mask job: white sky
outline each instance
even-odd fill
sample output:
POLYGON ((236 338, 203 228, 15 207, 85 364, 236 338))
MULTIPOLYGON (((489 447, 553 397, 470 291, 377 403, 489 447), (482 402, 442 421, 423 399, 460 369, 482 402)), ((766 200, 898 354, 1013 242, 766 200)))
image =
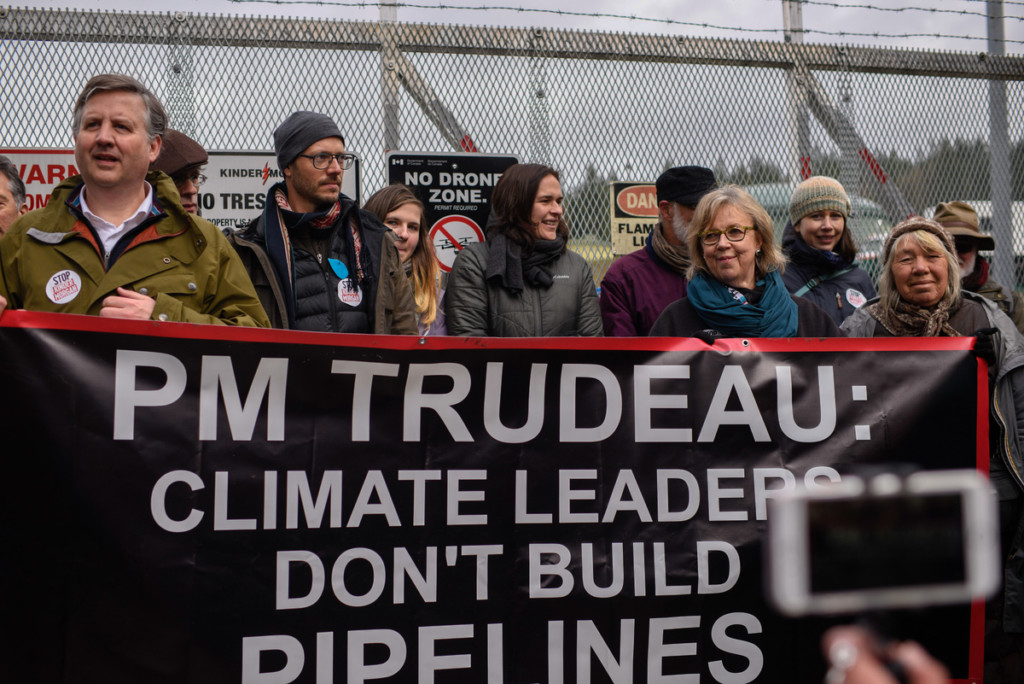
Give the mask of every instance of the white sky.
MULTIPOLYGON (((664 0, 572 0, 409 0, 409 6, 398 7, 398 21, 499 26, 533 26, 618 32, 776 40, 782 40, 782 0, 664 0), (552 8, 584 14, 627 14, 638 19, 502 10, 495 7, 548 10, 552 8), (730 31, 713 27, 738 27, 748 31, 730 31), (487 10, 456 9, 452 6, 479 7, 487 10), (661 21, 645 21, 640 18, 684 22, 672 24, 661 21)), ((976 52, 987 51, 986 1, 980 0, 804 0, 803 21, 807 43, 870 45, 976 52), (835 33, 929 34, 925 36, 906 38, 827 35, 813 31, 835 33), (934 36, 967 36, 971 39, 934 36)), ((13 6, 70 8, 92 10, 164 11, 172 9, 193 13, 375 20, 380 16, 376 2, 353 0, 322 0, 305 2, 290 0, 180 0, 160 6, 137 0, 23 0, 13 6)), ((1007 54, 1024 54, 1024 0, 1003 0, 1005 38, 1007 54)))

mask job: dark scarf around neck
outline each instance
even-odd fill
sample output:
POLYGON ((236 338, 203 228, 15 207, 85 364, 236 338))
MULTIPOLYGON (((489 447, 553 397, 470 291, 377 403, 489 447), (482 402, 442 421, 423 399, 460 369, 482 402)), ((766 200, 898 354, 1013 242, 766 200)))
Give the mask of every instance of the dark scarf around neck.
POLYGON ((502 287, 517 295, 522 292, 526 283, 545 288, 551 287, 553 280, 549 265, 560 257, 565 249, 565 239, 559 235, 553 240, 536 240, 532 251, 524 260, 521 246, 509 240, 503 232, 494 232, 488 239, 490 246, 485 277, 488 280, 499 279, 502 287))

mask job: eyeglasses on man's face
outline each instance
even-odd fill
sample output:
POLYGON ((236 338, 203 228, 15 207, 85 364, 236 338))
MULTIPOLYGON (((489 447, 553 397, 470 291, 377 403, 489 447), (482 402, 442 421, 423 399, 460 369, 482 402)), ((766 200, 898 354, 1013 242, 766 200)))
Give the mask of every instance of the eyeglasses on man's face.
POLYGON ((705 231, 700 234, 700 238, 704 245, 711 246, 717 244, 720 240, 720 238, 723 234, 729 242, 739 242, 744 239, 747 231, 755 229, 752 227, 734 226, 723 231, 705 231))
POLYGON ((969 239, 956 239, 954 243, 957 253, 961 254, 965 254, 969 253, 975 249, 976 244, 973 240, 969 239))
POLYGON ((198 188, 204 184, 207 180, 207 177, 201 173, 196 172, 187 175, 174 177, 172 179, 176 185, 183 185, 187 182, 190 182, 198 188))
POLYGON ((335 160, 343 170, 350 169, 356 159, 356 155, 348 153, 340 153, 336 154, 326 153, 320 153, 313 155, 302 154, 297 155, 311 160, 314 167, 319 170, 326 170, 330 165, 332 160, 335 160))

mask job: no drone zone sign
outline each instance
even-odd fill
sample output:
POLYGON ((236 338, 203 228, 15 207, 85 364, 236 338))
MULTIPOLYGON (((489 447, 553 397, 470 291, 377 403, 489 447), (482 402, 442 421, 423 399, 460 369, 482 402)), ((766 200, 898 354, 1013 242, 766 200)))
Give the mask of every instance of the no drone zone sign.
POLYGON ((519 162, 514 155, 488 155, 476 153, 392 152, 387 157, 388 183, 406 185, 424 204, 425 225, 429 227, 428 235, 440 268, 445 272, 450 272, 456 256, 467 244, 484 241, 484 231, 490 212, 490 198, 495 186, 507 168, 519 162))
POLYGON ((484 241, 483 231, 477 223, 468 217, 457 215, 451 215, 438 220, 431 229, 429 235, 437 259, 440 267, 444 272, 450 272, 455 259, 459 252, 466 246, 470 244, 484 241))

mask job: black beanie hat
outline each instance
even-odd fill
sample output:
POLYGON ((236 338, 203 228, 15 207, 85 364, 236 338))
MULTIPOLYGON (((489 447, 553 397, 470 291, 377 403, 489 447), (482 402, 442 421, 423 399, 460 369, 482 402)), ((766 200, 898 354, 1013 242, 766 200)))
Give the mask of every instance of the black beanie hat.
POLYGON ((703 167, 695 166, 684 166, 671 168, 662 173, 656 181, 657 201, 672 201, 688 207, 696 207, 702 197, 717 186, 715 176, 711 170, 703 167))
POLYGON ((329 117, 323 114, 305 111, 298 111, 289 116, 285 121, 278 126, 274 133, 274 141, 275 151, 279 168, 282 171, 308 147, 318 141, 330 137, 338 137, 344 144, 344 139, 336 123, 329 117))

